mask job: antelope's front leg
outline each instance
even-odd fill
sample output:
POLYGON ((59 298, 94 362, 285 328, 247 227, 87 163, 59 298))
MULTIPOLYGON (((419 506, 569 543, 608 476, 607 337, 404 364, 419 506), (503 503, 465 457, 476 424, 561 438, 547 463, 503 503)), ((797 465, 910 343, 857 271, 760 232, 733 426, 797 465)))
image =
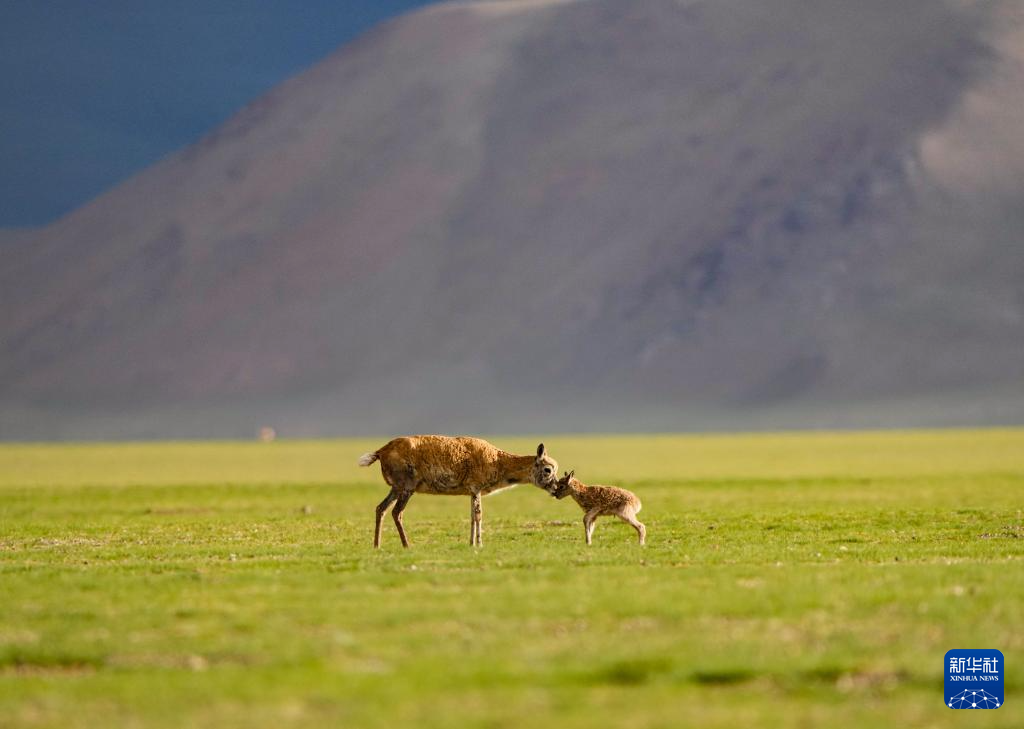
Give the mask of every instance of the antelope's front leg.
POLYGON ((482 497, 480 493, 476 493, 471 496, 471 520, 472 524, 471 535, 471 545, 482 546, 482 497))
POLYGON ((596 520, 599 514, 599 509, 591 509, 585 513, 583 520, 585 531, 586 544, 591 546, 592 540, 592 536, 596 520))
POLYGON ((475 509, 474 496, 471 494, 470 517, 471 526, 470 537, 470 545, 474 546, 476 542, 476 534, 477 526, 475 516, 475 509))

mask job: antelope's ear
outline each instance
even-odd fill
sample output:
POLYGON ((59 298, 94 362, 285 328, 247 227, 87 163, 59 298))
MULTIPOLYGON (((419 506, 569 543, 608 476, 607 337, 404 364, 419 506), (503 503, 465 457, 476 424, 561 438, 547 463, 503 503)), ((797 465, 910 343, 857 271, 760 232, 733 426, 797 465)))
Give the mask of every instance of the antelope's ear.
POLYGON ((571 480, 574 476, 574 470, 570 471, 565 474, 565 478, 567 481, 571 480))
POLYGON ((546 449, 544 444, 540 443, 537 448, 537 458, 545 457, 546 453, 546 449))

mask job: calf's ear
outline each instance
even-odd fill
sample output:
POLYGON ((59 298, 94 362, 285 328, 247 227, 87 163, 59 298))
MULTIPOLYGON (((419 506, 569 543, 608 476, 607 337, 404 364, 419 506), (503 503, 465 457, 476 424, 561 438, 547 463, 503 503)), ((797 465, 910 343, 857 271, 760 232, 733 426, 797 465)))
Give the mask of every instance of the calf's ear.
POLYGON ((537 458, 540 458, 546 455, 546 449, 544 444, 540 443, 537 448, 537 458))

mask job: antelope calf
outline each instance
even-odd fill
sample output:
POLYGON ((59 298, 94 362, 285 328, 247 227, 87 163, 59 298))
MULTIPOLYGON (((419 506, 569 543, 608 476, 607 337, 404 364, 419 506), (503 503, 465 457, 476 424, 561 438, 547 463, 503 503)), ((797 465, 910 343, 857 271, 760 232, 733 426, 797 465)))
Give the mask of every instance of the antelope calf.
POLYGON ((545 484, 537 483, 558 500, 570 495, 585 512, 583 519, 585 530, 586 543, 590 546, 597 516, 616 516, 628 523, 637 531, 640 545, 645 544, 646 526, 637 520, 636 515, 641 509, 642 505, 638 497, 628 490, 616 487, 599 485, 589 486, 574 478, 574 471, 569 471, 560 479, 545 484))
POLYGON ((476 438, 422 435, 395 438, 374 452, 364 454, 358 461, 360 466, 368 466, 380 460, 382 476, 391 490, 377 508, 373 547, 380 547, 382 517, 393 502, 392 516, 403 546, 410 545, 402 523, 402 514, 413 493, 448 495, 468 495, 471 499, 471 545, 482 546, 482 496, 525 482, 531 482, 544 488, 557 480, 557 462, 548 456, 543 443, 539 445, 535 455, 518 456, 501 450, 484 440, 476 438))

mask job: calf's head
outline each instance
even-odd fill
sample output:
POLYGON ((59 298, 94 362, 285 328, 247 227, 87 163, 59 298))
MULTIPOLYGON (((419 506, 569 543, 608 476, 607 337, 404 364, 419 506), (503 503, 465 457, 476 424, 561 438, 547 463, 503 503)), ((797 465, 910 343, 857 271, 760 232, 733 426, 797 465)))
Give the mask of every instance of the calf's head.
POLYGON ((571 488, 571 483, 574 477, 574 470, 565 473, 563 477, 554 481, 550 486, 545 488, 552 496, 558 499, 562 499, 569 495, 571 488))

